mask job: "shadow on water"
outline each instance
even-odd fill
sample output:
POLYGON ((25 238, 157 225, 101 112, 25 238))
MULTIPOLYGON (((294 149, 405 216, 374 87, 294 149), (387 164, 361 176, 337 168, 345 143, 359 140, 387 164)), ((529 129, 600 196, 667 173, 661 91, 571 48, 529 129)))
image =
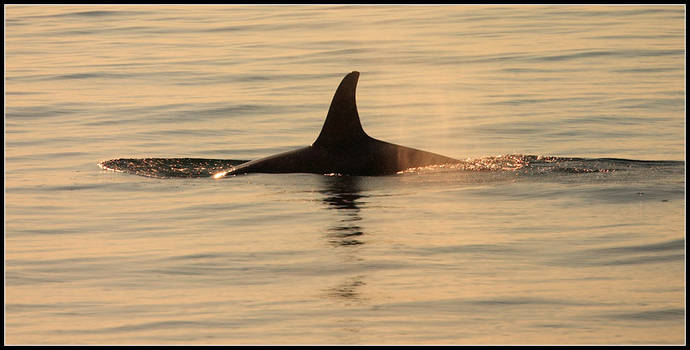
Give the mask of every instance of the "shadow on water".
POLYGON ((365 234, 361 222, 362 218, 360 214, 361 209, 365 206, 366 202, 364 201, 368 196, 361 194, 361 184, 362 178, 357 176, 323 176, 325 188, 318 192, 324 194, 323 202, 327 205, 327 209, 337 210, 341 217, 335 224, 328 228, 327 235, 330 243, 339 246, 348 246, 364 244, 363 237, 365 234))

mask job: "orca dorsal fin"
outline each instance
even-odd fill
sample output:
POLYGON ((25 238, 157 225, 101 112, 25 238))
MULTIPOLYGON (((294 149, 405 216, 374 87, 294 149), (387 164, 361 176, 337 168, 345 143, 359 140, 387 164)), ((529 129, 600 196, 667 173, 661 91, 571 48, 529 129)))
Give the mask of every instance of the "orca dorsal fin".
POLYGON ((313 146, 324 146, 322 147, 336 146, 342 144, 350 144, 355 143, 363 138, 368 137, 361 125, 355 100, 355 93, 359 75, 359 72, 353 71, 345 76, 338 87, 333 98, 325 121, 321 131, 313 146))

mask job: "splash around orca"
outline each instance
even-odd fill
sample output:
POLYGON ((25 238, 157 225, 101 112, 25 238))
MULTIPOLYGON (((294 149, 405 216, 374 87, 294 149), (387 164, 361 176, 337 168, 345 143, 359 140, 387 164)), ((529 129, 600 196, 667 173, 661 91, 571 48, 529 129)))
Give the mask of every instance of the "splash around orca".
POLYGON ((247 162, 215 174, 213 178, 221 178, 231 175, 238 175, 252 173, 306 173, 375 176, 392 174, 411 168, 447 164, 458 164, 459 160, 438 154, 386 142, 371 137, 363 130, 356 105, 355 92, 360 72, 354 71, 345 76, 334 94, 326 119, 319 135, 312 145, 247 162))

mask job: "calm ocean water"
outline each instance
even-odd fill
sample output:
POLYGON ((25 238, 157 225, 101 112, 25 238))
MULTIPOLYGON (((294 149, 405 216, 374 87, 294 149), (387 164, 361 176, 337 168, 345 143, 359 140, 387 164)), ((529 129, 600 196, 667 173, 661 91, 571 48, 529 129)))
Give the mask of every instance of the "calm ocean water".
POLYGON ((9 344, 685 344, 685 6, 322 6, 5 6, 5 342, 9 344), (98 162, 116 158, 181 158, 252 159, 308 145, 317 137, 339 79, 352 70, 361 71, 356 99, 365 131, 376 138, 465 160, 463 165, 377 177, 326 176, 307 174, 257 174, 223 179, 146 177, 100 169, 98 162))

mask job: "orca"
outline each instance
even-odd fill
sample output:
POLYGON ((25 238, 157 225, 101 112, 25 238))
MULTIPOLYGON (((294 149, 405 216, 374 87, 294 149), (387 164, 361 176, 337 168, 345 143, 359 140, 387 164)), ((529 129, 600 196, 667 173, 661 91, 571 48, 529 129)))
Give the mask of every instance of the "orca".
POLYGON ((370 137, 362 128, 355 100, 355 92, 360 72, 354 71, 344 76, 333 97, 327 116, 320 133, 312 145, 247 162, 230 168, 226 171, 215 174, 214 178, 253 173, 306 173, 363 176, 377 176, 394 174, 407 169, 426 166, 461 163, 460 160, 429 152, 390 143, 370 137))

